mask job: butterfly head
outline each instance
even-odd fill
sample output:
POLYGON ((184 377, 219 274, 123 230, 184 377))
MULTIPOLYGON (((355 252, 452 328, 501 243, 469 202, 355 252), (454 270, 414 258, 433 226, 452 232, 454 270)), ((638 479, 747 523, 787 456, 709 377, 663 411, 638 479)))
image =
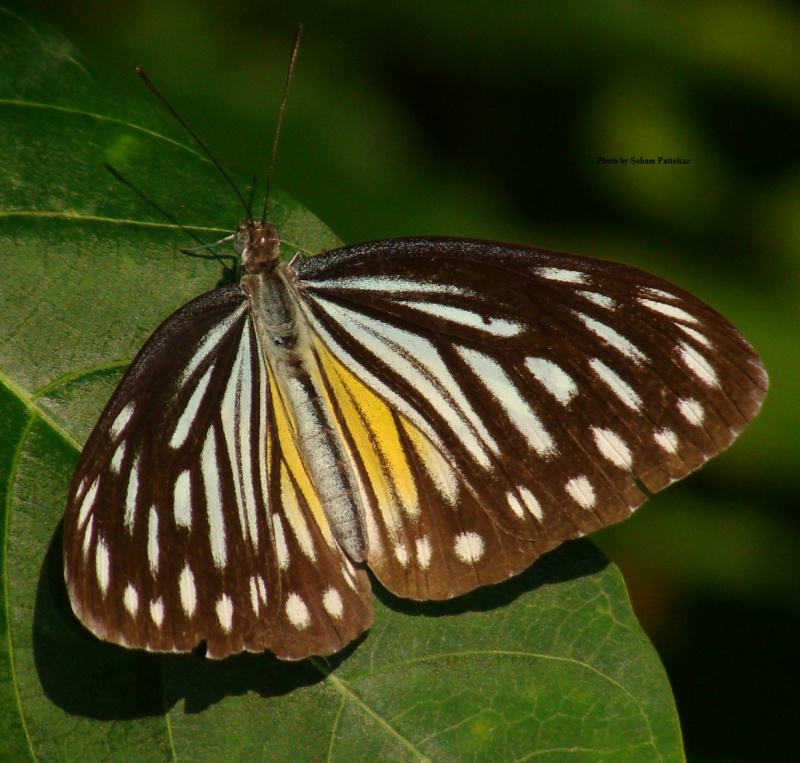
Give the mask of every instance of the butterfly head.
POLYGON ((233 240, 235 251, 241 256, 243 268, 246 273, 253 274, 272 270, 280 260, 280 238, 277 230, 273 225, 258 221, 248 220, 240 223, 233 240))

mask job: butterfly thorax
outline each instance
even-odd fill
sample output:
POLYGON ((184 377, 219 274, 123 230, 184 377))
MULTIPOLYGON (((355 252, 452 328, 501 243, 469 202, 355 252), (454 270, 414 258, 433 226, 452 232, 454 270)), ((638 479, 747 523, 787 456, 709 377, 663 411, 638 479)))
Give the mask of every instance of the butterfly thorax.
POLYGON ((243 268, 246 273, 251 274, 273 271, 280 261, 280 239, 278 231, 273 225, 258 221, 248 220, 240 222, 234 238, 234 247, 237 253, 241 255, 243 268))

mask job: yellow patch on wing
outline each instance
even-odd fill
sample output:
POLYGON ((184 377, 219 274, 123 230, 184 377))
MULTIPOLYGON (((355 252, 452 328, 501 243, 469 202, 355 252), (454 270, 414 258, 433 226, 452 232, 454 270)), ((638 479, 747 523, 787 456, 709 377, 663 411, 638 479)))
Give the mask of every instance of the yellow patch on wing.
POLYGON ((380 512, 390 532, 396 532, 401 525, 399 511, 412 518, 416 518, 420 512, 417 485, 394 418, 388 406, 321 345, 316 346, 321 365, 337 404, 341 421, 348 432, 363 464, 380 512))

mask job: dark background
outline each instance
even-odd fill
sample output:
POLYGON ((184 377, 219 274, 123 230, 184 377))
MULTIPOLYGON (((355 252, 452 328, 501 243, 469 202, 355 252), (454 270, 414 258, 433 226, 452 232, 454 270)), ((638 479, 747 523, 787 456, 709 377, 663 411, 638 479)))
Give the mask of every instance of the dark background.
MULTIPOLYGON (((187 0, 36 2, 30 4, 74 42, 94 73, 124 92, 148 97, 132 72, 140 64, 225 164, 264 178, 294 25, 302 20, 305 33, 280 145, 275 182, 314 212, 346 241, 435 233, 518 241, 629 262, 676 281, 716 307, 741 328, 764 358, 773 383, 763 412, 732 450, 652 501, 631 520, 594 538, 623 570, 635 608, 664 662, 675 692, 690 763, 785 761, 800 749, 800 544, 798 447, 800 364, 800 12, 786 2, 521 2, 275 2, 187 0), (598 164, 597 156, 690 157, 691 164, 663 167, 598 164)), ((231 225, 241 214, 231 197, 231 225)))

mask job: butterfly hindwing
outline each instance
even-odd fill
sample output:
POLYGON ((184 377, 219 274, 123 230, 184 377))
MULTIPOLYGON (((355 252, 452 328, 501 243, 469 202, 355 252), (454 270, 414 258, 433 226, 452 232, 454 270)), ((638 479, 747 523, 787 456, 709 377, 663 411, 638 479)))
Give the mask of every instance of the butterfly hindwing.
POLYGON ((326 531, 324 515, 312 516, 313 491, 300 489, 303 474, 291 441, 276 423, 285 412, 275 393, 242 289, 233 285, 204 295, 174 313, 151 337, 134 360, 88 440, 72 485, 64 526, 65 576, 74 610, 95 634, 106 640, 153 651, 190 651, 204 641, 209 657, 268 649, 285 660, 337 651, 370 626, 372 616, 367 575, 350 563, 326 531))

